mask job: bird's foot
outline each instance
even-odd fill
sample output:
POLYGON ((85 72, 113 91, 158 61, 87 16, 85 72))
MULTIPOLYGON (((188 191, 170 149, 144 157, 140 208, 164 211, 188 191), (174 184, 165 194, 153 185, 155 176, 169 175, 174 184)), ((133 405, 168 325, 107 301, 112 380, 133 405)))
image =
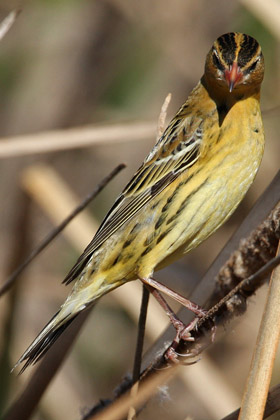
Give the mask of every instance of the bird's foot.
MULTIPOLYGON (((164 356, 166 360, 175 363, 180 363, 179 358, 192 358, 198 356, 201 352, 204 347, 203 344, 201 347, 200 345, 196 346, 187 352, 182 354, 177 351, 178 346, 181 341, 194 342, 195 340, 191 333, 197 326, 198 321, 204 316, 206 316, 207 312, 203 310, 203 314, 193 319, 190 323, 186 325, 181 321, 177 318, 173 324, 177 332, 175 337, 172 343, 165 352, 164 356)), ((213 343, 215 339, 217 327, 214 324, 211 329, 211 343, 213 343)), ((190 364, 197 363, 195 362, 191 362, 183 363, 188 365, 190 364)))

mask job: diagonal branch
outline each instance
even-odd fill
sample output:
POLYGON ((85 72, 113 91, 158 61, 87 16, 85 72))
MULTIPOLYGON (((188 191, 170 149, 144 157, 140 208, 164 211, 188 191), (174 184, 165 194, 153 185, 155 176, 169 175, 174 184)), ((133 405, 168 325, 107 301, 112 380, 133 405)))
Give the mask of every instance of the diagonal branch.
POLYGON ((4 295, 12 286, 18 277, 29 264, 49 245, 51 241, 55 239, 62 231, 72 220, 75 217, 101 192, 104 188, 121 170, 125 168, 125 164, 120 164, 98 184, 90 194, 70 213, 68 217, 63 220, 57 227, 52 230, 30 254, 13 272, 8 278, 4 284, 0 288, 0 297, 4 295))

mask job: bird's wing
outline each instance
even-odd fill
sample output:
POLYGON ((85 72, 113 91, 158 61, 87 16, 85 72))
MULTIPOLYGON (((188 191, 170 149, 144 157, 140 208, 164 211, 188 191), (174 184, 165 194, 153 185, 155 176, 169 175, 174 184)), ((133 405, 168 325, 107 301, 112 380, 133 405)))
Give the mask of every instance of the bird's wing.
POLYGON ((177 178, 179 174, 194 164, 200 156, 200 147, 202 140, 202 131, 201 126, 202 120, 197 118, 195 122, 190 117, 180 118, 176 117, 171 122, 148 156, 117 199, 100 226, 93 239, 84 251, 63 282, 68 284, 79 276, 95 251, 113 234, 125 223, 130 220, 144 206, 177 178))

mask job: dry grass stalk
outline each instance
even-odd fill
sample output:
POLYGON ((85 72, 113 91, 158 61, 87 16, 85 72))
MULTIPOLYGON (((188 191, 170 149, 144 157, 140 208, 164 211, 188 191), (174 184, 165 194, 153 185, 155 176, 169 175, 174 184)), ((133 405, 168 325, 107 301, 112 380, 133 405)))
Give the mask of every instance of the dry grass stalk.
MULTIPOLYGON (((263 416, 275 358, 280 336, 280 324, 278 321, 280 318, 280 265, 272 273, 265 307, 261 323, 248 378, 242 402, 241 409, 239 416, 239 420, 261 420, 263 416)), ((280 255, 280 244, 278 247, 278 255, 280 255)))
POLYGON ((167 113, 168 107, 170 103, 172 96, 170 92, 166 97, 162 106, 161 109, 158 121, 158 130, 157 137, 160 138, 164 131, 165 124, 167 113))
POLYGON ((121 420, 125 416, 131 406, 137 409, 153 396, 160 388, 164 384, 174 377, 174 376, 178 371, 178 366, 173 366, 172 368, 158 372, 152 376, 140 386, 136 395, 132 397, 130 392, 124 395, 115 402, 114 405, 105 408, 102 412, 95 415, 96 413, 89 414, 84 417, 84 420, 98 419, 99 420, 121 420))
POLYGON ((39 133, 2 138, 0 141, 0 158, 7 158, 25 155, 54 152, 55 151, 88 147, 93 145, 102 144, 119 143, 143 140, 154 136, 156 132, 156 127, 154 123, 144 122, 139 122, 135 123, 115 124, 103 126, 86 126, 78 128, 65 129, 39 133))
MULTIPOLYGON (((4 295, 13 285, 19 276, 26 268, 68 225, 81 211, 85 209, 88 205, 103 189, 121 170, 125 168, 125 164, 120 164, 97 185, 92 192, 87 195, 84 200, 79 203, 60 223, 48 234, 27 257, 24 261, 22 261, 10 275, 6 281, 0 286, 0 297, 4 295)), ((32 168, 30 173, 28 169, 25 178, 27 190, 30 194, 35 193, 36 196, 39 187, 39 193, 38 197, 42 197, 45 201, 45 197, 41 193, 40 186, 42 187, 39 180, 39 185, 38 182, 37 176, 38 170, 38 165, 32 168), (32 181, 34 176, 35 174, 35 182, 32 181), (30 191, 28 191, 28 187, 30 187, 30 191)), ((48 198, 49 189, 53 186, 53 176, 46 176, 43 182, 47 188, 43 191, 48 198)), ((58 180, 59 182, 55 184, 57 197, 59 202, 59 198, 58 192, 64 191, 65 185, 62 180, 58 180), (59 185, 59 190, 56 189, 59 185)), ((39 178, 42 173, 40 169, 44 168, 48 175, 53 175, 54 173, 51 169, 45 166, 39 165, 39 178)), ((73 204, 73 196, 69 191, 67 204, 70 209, 70 204, 73 204), (69 202, 70 195, 71 197, 69 202)), ((60 209, 66 210, 64 206, 59 206, 60 209)), ((66 192, 67 194, 67 187, 66 192)), ((52 196, 51 201, 52 203, 52 196)))
MULTIPOLYGON (((59 224, 62 220, 68 216, 70 210, 76 207, 77 202, 79 202, 78 198, 69 189, 63 180, 58 175, 54 169, 47 165, 40 164, 31 166, 22 173, 21 182, 24 189, 44 210, 55 225, 59 224)), ((88 213, 82 213, 65 229, 64 233, 71 242, 80 243, 79 248, 83 250, 84 248, 91 239, 98 227, 98 223, 88 213)))

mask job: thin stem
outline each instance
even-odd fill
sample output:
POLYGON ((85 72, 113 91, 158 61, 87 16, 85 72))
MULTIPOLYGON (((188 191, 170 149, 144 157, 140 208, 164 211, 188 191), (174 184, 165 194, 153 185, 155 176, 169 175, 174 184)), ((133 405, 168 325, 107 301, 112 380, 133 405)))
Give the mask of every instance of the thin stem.
MULTIPOLYGON (((262 419, 264 412, 273 368, 280 337, 280 325, 278 321, 280 316, 280 267, 278 266, 272 273, 265 307, 262 318, 252 360, 242 401, 239 417, 240 420, 253 420, 262 419)), ((279 241, 278 252, 280 256, 280 243, 279 241)))
POLYGON ((254 282, 260 279, 264 276, 272 271, 276 267, 280 264, 280 254, 278 256, 272 259, 262 267, 255 273, 247 278, 244 279, 233 289, 223 298, 207 312, 205 316, 200 319, 197 325, 199 328, 205 320, 210 318, 231 298, 236 294, 242 290, 245 286, 254 282))
POLYGON ((95 187, 93 191, 73 210, 69 216, 65 219, 44 238, 41 242, 30 254, 17 269, 13 271, 4 284, 0 287, 0 297, 4 295, 12 286, 18 277, 22 272, 49 244, 70 222, 73 218, 83 210, 104 188, 121 170, 125 168, 125 164, 120 164, 95 187))
POLYGON ((141 369, 141 364, 143 348, 145 331, 146 322, 148 305, 149 299, 149 292, 143 284, 142 293, 142 298, 138 324, 138 332, 136 348, 135 354, 133 371, 132 380, 133 384, 139 380, 141 369))
POLYGON ((138 392, 138 381, 140 377, 143 348, 144 342, 145 330, 149 297, 149 292, 147 288, 143 284, 142 291, 142 296, 141 305, 138 323, 138 331, 134 362, 132 380, 133 385, 131 389, 131 393, 132 403, 129 409, 128 413, 127 420, 133 420, 136 416, 136 410, 134 406, 133 402, 138 392))

